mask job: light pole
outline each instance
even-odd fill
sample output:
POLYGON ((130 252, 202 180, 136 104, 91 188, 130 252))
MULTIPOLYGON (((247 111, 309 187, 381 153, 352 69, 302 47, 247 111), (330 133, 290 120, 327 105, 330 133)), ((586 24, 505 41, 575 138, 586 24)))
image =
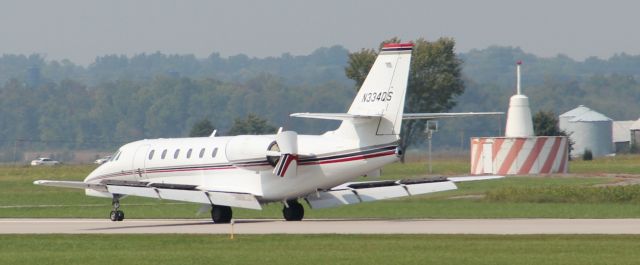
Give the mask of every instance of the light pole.
POLYGON ((426 134, 428 142, 428 173, 432 175, 432 137, 434 132, 437 132, 438 128, 438 121, 436 120, 428 120, 426 124, 426 127, 424 133, 426 134))

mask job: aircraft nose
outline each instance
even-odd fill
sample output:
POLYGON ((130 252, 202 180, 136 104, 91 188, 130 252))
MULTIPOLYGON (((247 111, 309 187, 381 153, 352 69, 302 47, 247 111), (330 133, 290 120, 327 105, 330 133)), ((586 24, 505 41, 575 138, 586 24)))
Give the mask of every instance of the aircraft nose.
POLYGON ((90 174, 85 177, 84 182, 87 183, 94 183, 99 181, 98 176, 102 174, 100 174, 102 166, 102 165, 97 168, 93 170, 90 174))

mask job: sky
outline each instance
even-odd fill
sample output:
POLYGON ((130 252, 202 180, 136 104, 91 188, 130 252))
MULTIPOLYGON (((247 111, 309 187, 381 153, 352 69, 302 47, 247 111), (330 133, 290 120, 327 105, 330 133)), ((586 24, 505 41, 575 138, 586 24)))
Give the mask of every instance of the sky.
POLYGON ((312 1, 294 0, 249 1, 245 0, 220 1, 214 0, 57 0, 0 0, 0 54, 42 54, 49 60, 67 59, 86 66, 98 56, 109 54, 127 54, 152 53, 158 51, 169 54, 192 54, 204 58, 214 52, 229 56, 241 53, 254 57, 280 56, 283 52, 295 55, 309 54, 317 48, 341 45, 352 51, 364 48, 376 48, 382 40, 396 36, 404 40, 422 38, 433 40, 442 37, 455 38, 458 53, 494 45, 519 47, 527 52, 546 57, 563 54, 580 61, 592 55, 605 59, 617 53, 640 54, 639 15, 640 1, 611 0, 607 1, 511 0, 470 0, 424 1, 396 0, 392 1, 372 0, 363 1, 333 0, 312 1))

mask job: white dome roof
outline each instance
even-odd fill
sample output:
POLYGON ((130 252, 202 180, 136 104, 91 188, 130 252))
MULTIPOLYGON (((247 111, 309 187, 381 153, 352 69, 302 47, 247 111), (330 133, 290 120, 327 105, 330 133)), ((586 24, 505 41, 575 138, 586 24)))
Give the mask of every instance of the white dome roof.
POLYGON ((611 121, 613 120, 606 116, 583 105, 582 105, 561 115, 559 117, 563 118, 567 118, 569 122, 588 122, 607 121, 611 121))
POLYGON ((559 116, 560 117, 564 117, 569 118, 578 116, 586 112, 590 111, 592 110, 587 107, 586 107, 583 105, 579 105, 578 107, 574 109, 564 113, 559 116))

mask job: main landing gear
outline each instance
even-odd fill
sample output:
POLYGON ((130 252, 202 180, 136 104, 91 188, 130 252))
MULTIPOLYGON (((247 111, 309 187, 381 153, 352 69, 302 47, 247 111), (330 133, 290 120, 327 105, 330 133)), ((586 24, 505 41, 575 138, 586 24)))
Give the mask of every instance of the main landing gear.
POLYGON ((112 203, 113 209, 110 213, 110 220, 113 221, 122 221, 124 220, 125 216, 123 211, 119 210, 120 205, 119 200, 119 195, 115 194, 113 196, 112 203))
POLYGON ((282 212, 285 219, 285 220, 290 221, 300 221, 303 219, 304 215, 304 207, 296 200, 290 200, 285 203, 282 212))
POLYGON ((232 211, 231 207, 227 206, 219 206, 213 205, 211 211, 211 217, 214 223, 230 223, 230 222, 232 218, 232 211))

